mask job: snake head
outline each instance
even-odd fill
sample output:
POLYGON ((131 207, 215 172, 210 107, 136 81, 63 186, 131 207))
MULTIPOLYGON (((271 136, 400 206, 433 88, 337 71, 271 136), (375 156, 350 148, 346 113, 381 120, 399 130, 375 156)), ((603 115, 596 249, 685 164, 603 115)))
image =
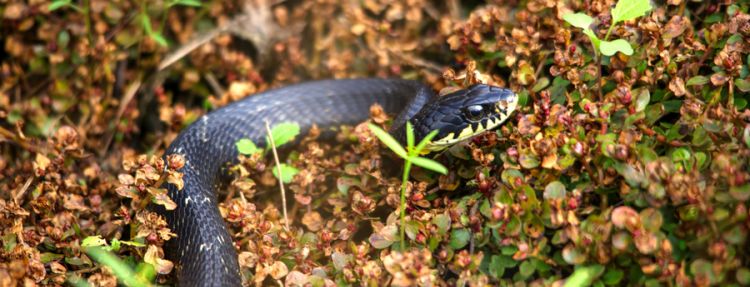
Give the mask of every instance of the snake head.
POLYGON ((410 121, 414 127, 416 139, 421 139, 432 131, 437 130, 437 134, 425 148, 426 153, 442 150, 462 141, 494 128, 506 121, 517 107, 518 96, 510 90, 483 84, 477 84, 439 97, 425 105, 410 121))

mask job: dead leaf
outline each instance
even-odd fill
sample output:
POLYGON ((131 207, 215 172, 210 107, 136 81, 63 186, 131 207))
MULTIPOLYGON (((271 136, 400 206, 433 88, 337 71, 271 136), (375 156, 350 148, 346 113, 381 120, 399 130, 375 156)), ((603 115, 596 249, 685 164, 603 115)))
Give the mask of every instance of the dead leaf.
POLYGON ((314 232, 320 230, 323 226, 323 220, 321 216, 318 212, 314 211, 307 213, 303 216, 302 221, 302 222, 309 230, 314 232))
POLYGON ((275 261, 274 264, 269 267, 269 275, 271 275, 274 279, 278 280, 282 278, 288 274, 288 268, 284 263, 280 261, 275 261))
POLYGON ((685 95, 686 94, 686 90, 684 80, 680 77, 674 77, 670 82, 668 86, 669 88, 676 96, 680 97, 685 95))
POLYGON ((10 4, 9 3, 6 7, 4 11, 3 16, 5 19, 16 20, 20 19, 23 15, 25 11, 27 8, 25 4, 21 2, 14 2, 10 4))
POLYGON ((154 266, 158 274, 168 274, 173 270, 174 264, 170 261, 162 258, 164 253, 156 246, 150 244, 144 257, 144 261, 154 266))

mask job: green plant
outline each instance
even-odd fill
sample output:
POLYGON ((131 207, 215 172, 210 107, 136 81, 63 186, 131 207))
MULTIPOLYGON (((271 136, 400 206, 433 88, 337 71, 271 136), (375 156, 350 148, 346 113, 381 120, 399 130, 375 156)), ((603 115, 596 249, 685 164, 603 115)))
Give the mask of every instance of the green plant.
POLYGON ((631 20, 646 15, 652 8, 648 0, 635 0, 631 1, 618 1, 614 9, 611 10, 611 22, 607 32, 603 40, 599 39, 591 28, 595 19, 584 13, 572 13, 564 15, 563 18, 566 22, 576 27, 583 29, 583 33, 588 36, 592 43, 595 53, 601 52, 604 55, 611 56, 618 52, 628 55, 632 55, 633 50, 630 44, 625 39, 619 39, 612 41, 608 40, 611 33, 615 25, 622 22, 631 20))
MULTIPOLYGON (((139 16, 141 26, 145 34, 161 45, 166 47, 168 44, 167 40, 163 36, 161 30, 153 30, 151 23, 151 18, 148 13, 146 1, 141 1, 141 4, 139 16)), ((93 36, 91 33, 91 26, 89 14, 90 10, 89 0, 85 0, 81 6, 73 3, 72 0, 55 0, 47 7, 50 12, 61 8, 68 7, 73 9, 80 13, 84 14, 86 28, 89 33, 90 41, 93 41, 93 36)), ((165 26, 167 12, 169 8, 180 5, 185 6, 200 7, 202 2, 195 0, 172 0, 165 4, 160 29, 165 26)))
MULTIPOLYGON (((111 252, 119 249, 120 243, 124 243, 135 246, 146 246, 135 242, 113 240, 111 246, 107 245, 105 240, 98 236, 89 236, 83 240, 81 246, 86 254, 93 259, 103 265, 109 268, 118 280, 126 286, 133 287, 144 287, 151 286, 156 274, 154 267, 150 264, 143 262, 138 264, 135 270, 111 252)), ((90 286, 87 281, 79 277, 74 273, 70 273, 67 281, 74 286, 90 286)))
POLYGON ((563 16, 565 21, 575 27, 583 29, 583 33, 589 38, 593 46, 598 65, 598 90, 601 97, 601 55, 610 56, 620 52, 626 55, 633 55, 633 49, 629 42, 623 39, 609 41, 609 37, 616 24, 643 16, 652 9, 649 0, 627 0, 625 1, 618 1, 614 9, 610 10, 611 16, 611 22, 607 32, 603 40, 598 37, 591 27, 595 19, 584 13, 570 13, 563 16))
POLYGON ((576 269, 571 276, 567 278, 564 287, 575 287, 588 286, 592 285, 592 282, 603 273, 605 269, 603 265, 594 264, 592 265, 584 265, 577 268, 576 269))
POLYGON ((401 249, 404 250, 405 220, 405 212, 406 204, 405 200, 406 192, 406 187, 412 164, 443 174, 447 174, 447 168, 441 164, 428 158, 420 157, 426 145, 431 141, 433 137, 437 135, 437 130, 431 132, 414 147, 414 134, 412 125, 407 120, 406 129, 407 148, 402 147, 400 143, 388 133, 372 123, 368 124, 369 129, 388 147, 398 156, 405 160, 403 172, 400 199, 400 235, 401 249))
POLYGON ((81 6, 72 3, 72 0, 54 0, 48 7, 48 11, 53 11, 65 7, 69 7, 80 13, 84 15, 84 23, 88 36, 89 43, 93 43, 94 39, 93 33, 90 16, 90 5, 89 0, 85 0, 81 6))
POLYGON ((81 243, 81 247, 100 247, 107 251, 112 251, 116 252, 119 251, 122 245, 127 245, 135 247, 145 247, 146 245, 140 242, 132 241, 121 241, 116 238, 111 239, 111 244, 108 245, 105 239, 98 235, 96 236, 89 236, 83 239, 81 243))
MULTIPOLYGON (((275 125, 271 130, 271 133, 273 137, 273 141, 267 137, 265 139, 265 148, 260 148, 253 142, 250 139, 244 138, 236 142, 237 151, 243 155, 266 154, 272 150, 271 141, 277 147, 281 146, 293 140, 300 132, 300 127, 297 123, 286 122, 275 125)), ((292 179, 299 171, 295 168, 282 162, 279 166, 282 172, 282 181, 285 183, 290 183, 292 179)), ((273 173, 275 177, 279 178, 277 169, 273 169, 273 173)))

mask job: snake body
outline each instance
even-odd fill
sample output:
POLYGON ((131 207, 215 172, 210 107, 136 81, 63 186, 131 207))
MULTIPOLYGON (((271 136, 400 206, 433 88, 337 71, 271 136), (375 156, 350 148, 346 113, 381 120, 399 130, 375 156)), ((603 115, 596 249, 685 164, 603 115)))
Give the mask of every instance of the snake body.
MULTIPOLYGON (((395 79, 338 79, 308 82, 270 90, 250 96, 220 108, 201 117, 181 132, 168 148, 164 156, 181 153, 186 160, 182 169, 184 184, 182 191, 170 184, 165 184, 169 196, 177 205, 176 209, 169 211, 159 206, 155 207, 156 212, 164 216, 170 228, 177 236, 167 242, 164 249, 166 257, 176 263, 176 274, 179 286, 240 286, 242 281, 235 247, 218 209, 217 191, 223 178, 222 169, 225 164, 236 162, 238 153, 235 143, 242 138, 247 138, 261 146, 266 135, 265 124, 266 120, 271 126, 284 122, 296 122, 304 135, 314 124, 323 129, 334 126, 356 124, 369 118, 371 106, 376 103, 381 105, 386 113, 396 115, 390 132, 400 141, 404 141, 404 126, 407 120, 414 125, 418 140, 429 132, 430 126, 441 125, 455 129, 461 125, 471 127, 475 130, 488 129, 505 120, 515 107, 515 95, 506 90, 480 85, 453 95, 439 97, 425 84, 415 81, 395 79), (499 107, 487 113, 486 119, 480 119, 474 124, 461 123, 458 118, 465 114, 474 116, 474 110, 462 112, 463 106, 472 105, 467 94, 481 95, 488 94, 500 95, 506 100, 504 108, 499 107)), ((445 130, 436 138, 443 138, 442 145, 465 138, 466 132, 445 130)))

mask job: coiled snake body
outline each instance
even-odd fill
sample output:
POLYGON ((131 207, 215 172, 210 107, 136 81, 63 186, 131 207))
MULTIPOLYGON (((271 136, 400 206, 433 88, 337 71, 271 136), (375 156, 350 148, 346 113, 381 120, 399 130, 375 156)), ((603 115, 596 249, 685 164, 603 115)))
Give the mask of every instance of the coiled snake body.
POLYGON ((241 279, 236 250, 219 211, 216 190, 223 178, 221 170, 226 163, 236 162, 237 154, 236 142, 242 138, 248 138, 257 144, 265 142, 265 121, 272 125, 283 122, 295 122, 300 125, 303 134, 315 124, 322 129, 333 126, 356 124, 368 119, 371 105, 379 103, 386 113, 399 115, 394 119, 390 133, 404 143, 404 127, 407 120, 413 124, 417 142, 435 128, 440 131, 429 146, 430 150, 438 150, 494 127, 505 121, 516 106, 516 95, 508 90, 485 85, 477 85, 443 96, 436 96, 430 88, 419 82, 394 79, 349 79, 314 81, 271 90, 251 96, 206 114, 188 127, 172 142, 164 155, 183 154, 186 162, 182 169, 184 188, 178 191, 172 184, 166 184, 170 197, 178 206, 170 212, 158 206, 154 209, 166 218, 170 228, 177 236, 165 245, 166 257, 175 262, 178 284, 184 286, 241 286, 241 279))

